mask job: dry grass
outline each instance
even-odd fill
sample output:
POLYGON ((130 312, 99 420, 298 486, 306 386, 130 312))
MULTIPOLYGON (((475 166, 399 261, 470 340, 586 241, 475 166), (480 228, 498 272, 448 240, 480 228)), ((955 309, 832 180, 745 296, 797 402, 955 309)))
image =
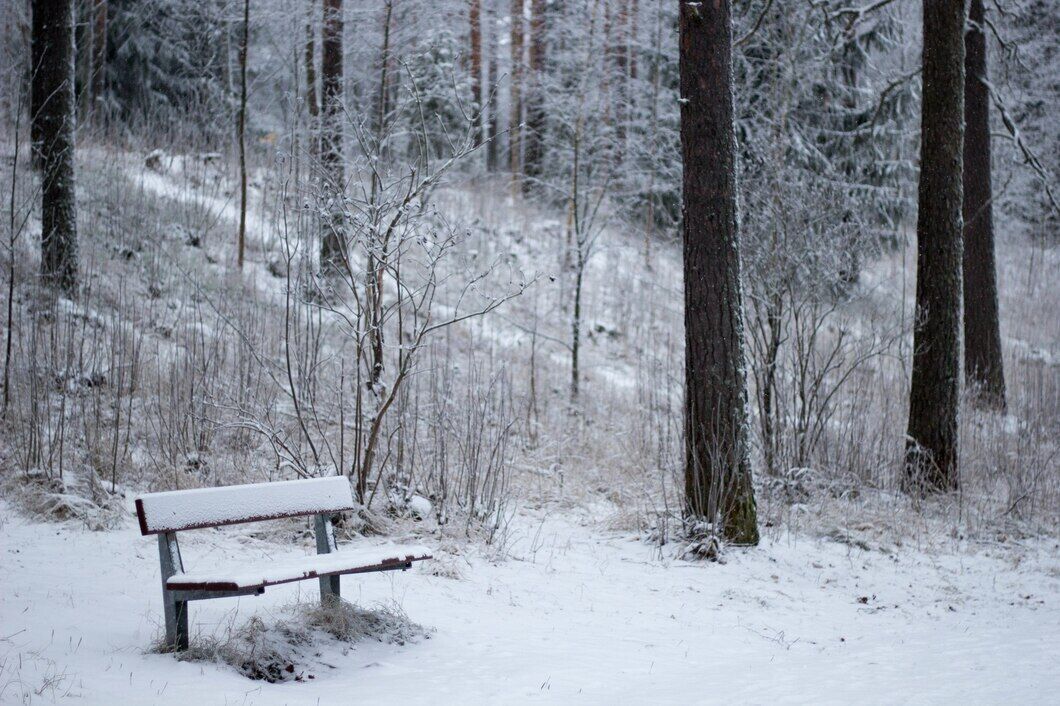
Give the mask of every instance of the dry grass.
MULTIPOLYGON (((196 635, 190 642, 189 649, 176 655, 181 661, 226 664, 250 679, 271 682, 315 680, 317 674, 337 667, 328 662, 328 655, 343 654, 360 643, 372 641, 398 645, 429 639, 432 631, 412 622, 398 606, 382 606, 365 610, 340 599, 326 603, 297 603, 284 607, 274 614, 252 617, 241 624, 235 624, 234 617, 215 635, 196 635)), ((152 651, 169 652, 168 648, 160 641, 152 651)))

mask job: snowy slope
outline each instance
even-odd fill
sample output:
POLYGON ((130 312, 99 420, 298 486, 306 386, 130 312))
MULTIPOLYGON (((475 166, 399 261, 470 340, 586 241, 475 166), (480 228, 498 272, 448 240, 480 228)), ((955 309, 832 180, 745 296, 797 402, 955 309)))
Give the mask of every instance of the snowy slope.
MULTIPOLYGON (((509 558, 495 562, 477 554, 453 559, 462 578, 432 576, 425 565, 408 572, 343 579, 343 595, 365 606, 395 600, 413 620, 436 629, 430 640, 398 646, 372 642, 322 656, 335 667, 304 683, 270 684, 248 680, 228 667, 177 662, 172 656, 147 653, 160 633, 161 610, 155 538, 142 538, 131 522, 118 531, 87 533, 74 525, 30 524, 0 504, 0 703, 294 704, 299 703, 504 703, 1046 703, 1060 691, 1060 571, 1053 546, 1010 547, 961 555, 866 552, 830 541, 790 536, 747 552, 731 552, 725 565, 661 559, 659 550, 625 536, 601 534, 569 520, 524 513, 517 520, 509 558)), ((265 596, 194 603, 191 613, 193 635, 215 635, 255 614, 264 616, 297 598, 313 599, 316 581, 268 589, 265 596)), ((247 539, 239 530, 188 532, 183 542, 186 562, 277 558, 305 551, 247 539)))

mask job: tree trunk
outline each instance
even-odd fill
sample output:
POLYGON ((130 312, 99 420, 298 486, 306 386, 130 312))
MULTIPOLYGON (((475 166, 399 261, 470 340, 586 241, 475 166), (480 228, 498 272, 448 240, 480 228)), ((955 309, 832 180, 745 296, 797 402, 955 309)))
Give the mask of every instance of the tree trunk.
POLYGON ((524 189, 531 185, 531 181, 542 176, 543 156, 543 135, 545 118, 544 105, 544 69, 546 52, 545 39, 546 5, 545 0, 531 0, 531 12, 529 46, 529 61, 530 89, 526 98, 526 110, 525 129, 523 133, 524 152, 523 157, 523 173, 532 180, 524 183, 524 189))
POLYGON ((312 123, 319 114, 319 107, 317 95, 316 50, 315 41, 316 29, 312 9, 315 3, 310 3, 310 14, 306 24, 306 38, 304 54, 306 89, 306 99, 307 107, 312 123))
POLYGON ((108 0, 96 0, 93 27, 93 59, 91 88, 92 104, 94 105, 103 94, 105 83, 105 71, 107 51, 108 13, 108 0))
POLYGON ((245 131, 247 104, 247 61, 249 37, 249 10, 250 0, 244 0, 243 15, 243 25, 239 53, 240 81, 240 107, 237 126, 237 131, 239 154, 240 180, 240 216, 237 241, 237 264, 239 269, 243 268, 245 256, 245 242, 247 207, 247 179, 245 131))
POLYGON ((342 0, 324 0, 321 73, 322 95, 321 157, 324 169, 323 183, 330 216, 324 220, 321 247, 321 263, 323 271, 328 274, 337 274, 344 270, 346 262, 343 208, 344 180, 342 108, 343 92, 343 11, 342 0))
POLYGON ((923 80, 920 177, 918 201, 916 306, 905 481, 906 490, 920 492, 958 488, 958 421, 960 398, 961 353, 960 346, 962 283, 962 177, 965 3, 961 0, 923 0, 923 80))
POLYGON ((482 86, 482 42, 481 19, 481 0, 470 0, 469 18, 470 24, 470 74, 472 94, 472 119, 473 123, 472 144, 480 144, 484 130, 483 120, 484 116, 482 100, 483 95, 482 86))
POLYGON ((618 162, 622 162, 627 131, 627 125, 630 113, 629 104, 631 96, 629 82, 629 29, 630 19, 627 4, 623 1, 618 4, 615 21, 608 38, 610 52, 614 66, 613 76, 614 88, 613 94, 615 129, 614 159, 618 162))
MULTIPOLYGON (((487 25, 489 32, 489 52, 488 77, 483 87, 483 94, 488 97, 495 89, 499 72, 498 67, 500 49, 498 16, 499 12, 495 9, 489 14, 487 25)), ((498 138, 499 121, 497 100, 490 101, 486 126, 487 152, 487 167, 489 171, 496 171, 498 167, 498 138)))
POLYGON ((524 0, 511 0, 510 20, 511 24, 510 33, 511 55, 510 88, 509 151, 509 161, 512 174, 517 179, 522 169, 521 152, 522 148, 521 139, 523 74, 524 0))
POLYGON ((75 179, 74 11, 73 0, 33 0, 33 56, 35 60, 32 85, 33 131, 42 172, 42 211, 41 271, 44 284, 72 293, 78 284, 78 248, 76 222, 75 179))
POLYGON ((992 408, 1005 410, 1006 400, 1001 344, 992 209, 991 143, 989 121, 989 94, 987 84, 987 56, 983 0, 971 0, 968 25, 965 36, 965 122, 963 187, 964 253, 963 257, 965 374, 966 381, 979 401, 992 408))
POLYGON ((686 354, 686 511, 692 521, 708 521, 729 542, 755 545, 759 539, 748 451, 744 340, 737 205, 736 160, 733 99, 731 10, 728 0, 715 0, 709 3, 681 1, 680 6, 680 49, 681 137, 683 160, 683 212, 686 354))

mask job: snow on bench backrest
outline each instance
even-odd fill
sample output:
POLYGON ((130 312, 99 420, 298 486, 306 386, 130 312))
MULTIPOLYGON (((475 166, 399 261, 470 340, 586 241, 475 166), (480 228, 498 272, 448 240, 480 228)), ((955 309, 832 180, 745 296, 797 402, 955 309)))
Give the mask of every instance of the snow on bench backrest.
POLYGON ((351 510, 354 506, 350 484, 344 475, 324 478, 164 492, 143 495, 135 500, 141 531, 144 535, 265 520, 351 510))

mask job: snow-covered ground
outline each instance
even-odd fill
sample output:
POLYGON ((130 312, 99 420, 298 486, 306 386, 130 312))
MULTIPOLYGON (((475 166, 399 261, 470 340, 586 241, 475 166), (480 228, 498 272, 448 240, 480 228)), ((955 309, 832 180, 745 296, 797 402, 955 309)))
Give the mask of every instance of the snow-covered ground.
MULTIPOLYGON (((118 530, 88 533, 78 525, 29 523, 0 502, 0 703, 176 704, 481 703, 1054 703, 1060 687, 1060 563, 1055 544, 985 546, 956 553, 900 548, 894 552, 866 551, 830 540, 795 535, 767 541, 758 549, 729 551, 724 564, 684 562, 628 535, 606 533, 584 512, 522 511, 513 524, 506 556, 492 559, 479 549, 459 557, 440 552, 441 577, 424 564, 413 571, 342 578, 344 596, 364 606, 396 603, 415 621, 434 629, 430 639, 398 645, 367 641, 344 652, 330 643, 312 680, 274 684, 249 680, 229 666, 186 662, 150 651, 162 631, 156 540, 142 537, 131 520, 118 530)), ((258 613, 268 622, 280 607, 315 597, 316 581, 268 589, 263 596, 192 603, 192 637, 214 636, 258 613)), ((182 544, 187 567, 310 551, 254 539, 242 528, 186 532, 182 544)))

